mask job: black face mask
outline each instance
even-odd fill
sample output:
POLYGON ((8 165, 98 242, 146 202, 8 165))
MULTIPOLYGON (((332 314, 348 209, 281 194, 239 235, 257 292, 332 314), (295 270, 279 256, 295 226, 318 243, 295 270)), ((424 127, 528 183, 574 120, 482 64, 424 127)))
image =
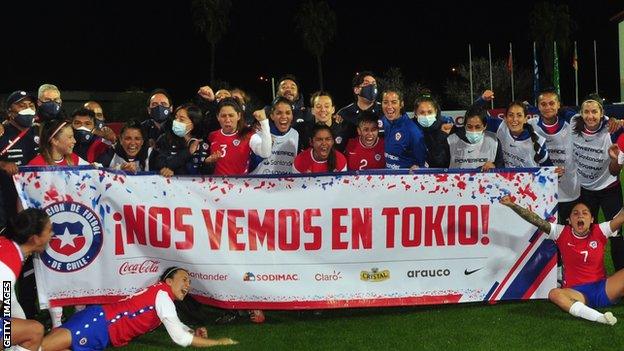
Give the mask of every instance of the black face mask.
POLYGON ((159 105, 150 109, 150 118, 151 118, 155 121, 161 123, 167 120, 171 111, 166 107, 159 105))
POLYGON ((377 84, 371 84, 361 88, 359 95, 360 96, 369 101, 375 101, 376 98, 378 94, 377 84))
POLYGON ((58 103, 54 101, 48 101, 41 104, 38 109, 38 116, 44 120, 54 119, 59 115, 61 108, 61 104, 58 103))
POLYGON ((99 130, 100 130, 105 126, 105 122, 102 120, 96 119, 95 122, 95 128, 99 130))
POLYGON ((27 109, 21 111, 15 116, 14 121, 20 126, 24 128, 30 128, 33 124, 33 123, 35 116, 35 111, 31 109, 27 109))
POLYGON ((93 137, 92 131, 85 130, 81 129, 74 129, 74 135, 76 140, 78 144, 84 143, 88 143, 93 137))

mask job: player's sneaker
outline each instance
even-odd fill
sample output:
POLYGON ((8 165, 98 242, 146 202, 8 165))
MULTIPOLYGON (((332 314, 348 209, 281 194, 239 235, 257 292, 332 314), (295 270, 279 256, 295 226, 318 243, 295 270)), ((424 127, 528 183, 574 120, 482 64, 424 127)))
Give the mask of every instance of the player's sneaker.
POLYGON ((249 312, 250 320, 254 323, 263 323, 265 320, 265 316, 262 310, 250 310, 249 312))
POLYGON ((605 314, 604 312, 604 317, 607 322, 607 324, 611 325, 615 325, 617 322, 617 318, 611 313, 613 312, 606 312, 605 314))

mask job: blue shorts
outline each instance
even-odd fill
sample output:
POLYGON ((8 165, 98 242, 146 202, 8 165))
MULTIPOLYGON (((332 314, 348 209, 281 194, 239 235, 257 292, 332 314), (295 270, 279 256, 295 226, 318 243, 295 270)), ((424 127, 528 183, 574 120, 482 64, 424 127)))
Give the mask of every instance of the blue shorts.
POLYGON ((69 330, 72 338, 71 349, 75 351, 104 350, 109 343, 108 324, 101 305, 94 305, 76 313, 65 323, 61 327, 69 330))
POLYGON ((610 306, 618 302, 616 301, 610 301, 606 293, 606 279, 605 279, 592 283, 584 284, 571 287, 571 289, 575 290, 583 294, 586 300, 586 305, 593 308, 601 308, 610 306))

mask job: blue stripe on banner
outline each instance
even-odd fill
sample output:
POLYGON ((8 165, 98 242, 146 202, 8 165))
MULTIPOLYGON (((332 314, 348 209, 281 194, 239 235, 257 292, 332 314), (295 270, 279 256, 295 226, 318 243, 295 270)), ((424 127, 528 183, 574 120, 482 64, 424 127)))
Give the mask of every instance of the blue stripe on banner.
POLYGON ((548 263, 556 253, 557 250, 554 241, 550 240, 544 240, 511 283, 504 294, 501 296, 500 300, 520 299, 540 274, 548 263))
POLYGON ((489 291, 484 298, 483 301, 487 302, 490 298, 499 285, 500 284, 499 282, 495 282, 491 289, 489 291))

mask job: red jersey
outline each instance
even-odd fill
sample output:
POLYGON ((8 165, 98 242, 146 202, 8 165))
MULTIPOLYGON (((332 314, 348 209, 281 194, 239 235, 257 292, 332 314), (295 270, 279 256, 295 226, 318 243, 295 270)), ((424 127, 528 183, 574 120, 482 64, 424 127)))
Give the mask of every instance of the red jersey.
POLYGON ((371 147, 367 147, 362 144, 359 137, 348 140, 345 154, 347 158, 349 170, 381 169, 386 169, 386 167, 384 152, 384 144, 383 139, 379 138, 375 144, 371 147))
POLYGON ((555 240, 559 250, 563 264, 564 272, 564 288, 571 287, 578 285, 592 283, 606 278, 606 273, 604 265, 604 254, 608 237, 617 234, 611 232, 609 222, 605 222, 600 224, 592 224, 588 235, 582 238, 575 235, 570 225, 557 225, 551 224, 551 230, 550 237, 555 240))
POLYGON ((18 245, 12 241, 3 236, 0 236, 0 275, 3 281, 11 281, 12 291, 14 291, 16 279, 21 273, 23 261, 23 257, 18 245))
MULTIPOLYGON (((323 173, 328 171, 327 161, 319 161, 315 160, 313 155, 312 148, 308 148, 297 155, 294 161, 293 165, 296 172, 301 173, 323 173)), ((345 156, 341 153, 335 150, 336 158, 336 168, 332 171, 347 171, 347 162, 345 156)))
POLYGON ((156 311, 156 301, 157 295, 160 291, 164 291, 173 300, 174 296, 170 286, 162 282, 160 282, 141 291, 136 294, 114 303, 102 306, 106 318, 108 322, 108 330, 111 344, 116 347, 126 345, 134 338, 144 334, 158 327, 162 323, 156 311))
POLYGON ((102 138, 98 137, 95 141, 92 142, 88 149, 87 154, 87 162, 92 163, 96 161, 102 154, 108 151, 112 147, 109 143, 102 138))
POLYGON ((223 133, 221 129, 209 134, 208 140, 210 145, 210 152, 213 153, 217 151, 221 151, 221 157, 216 161, 214 175, 240 175, 248 173, 251 151, 249 143, 250 139, 250 135, 240 137, 237 133, 229 134, 223 133))
MULTIPOLYGON (((53 165, 49 165, 45 160, 41 154, 39 154, 28 163, 28 166, 68 166, 68 164, 65 158, 62 161, 58 162, 53 165)), ((77 155, 73 153, 70 156, 70 157, 72 161, 73 165, 88 165, 88 163, 82 159, 77 155)))

